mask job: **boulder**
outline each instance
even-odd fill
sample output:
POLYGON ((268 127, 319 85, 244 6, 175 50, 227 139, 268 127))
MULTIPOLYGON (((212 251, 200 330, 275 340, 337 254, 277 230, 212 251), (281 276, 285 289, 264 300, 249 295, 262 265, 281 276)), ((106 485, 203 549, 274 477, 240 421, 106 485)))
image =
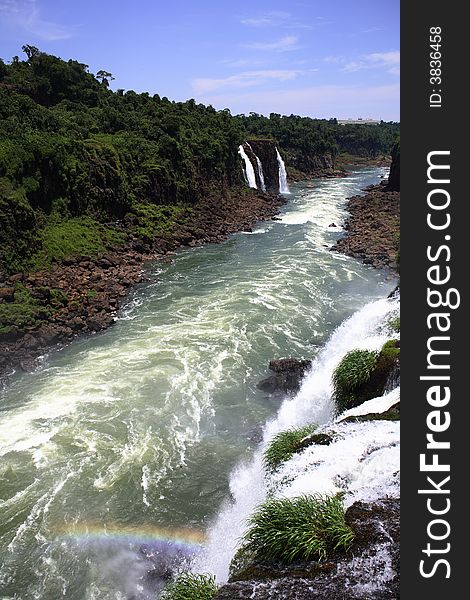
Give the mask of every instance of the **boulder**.
POLYGON ((298 359, 294 358, 284 358, 280 359, 271 360, 269 364, 269 369, 275 373, 258 383, 257 387, 265 392, 272 393, 279 391, 287 393, 296 393, 300 388, 301 383, 306 373, 311 366, 311 360, 298 359))
POLYGON ((14 287, 0 287, 0 300, 2 300, 6 302, 12 302, 14 301, 14 297, 15 289, 14 287))

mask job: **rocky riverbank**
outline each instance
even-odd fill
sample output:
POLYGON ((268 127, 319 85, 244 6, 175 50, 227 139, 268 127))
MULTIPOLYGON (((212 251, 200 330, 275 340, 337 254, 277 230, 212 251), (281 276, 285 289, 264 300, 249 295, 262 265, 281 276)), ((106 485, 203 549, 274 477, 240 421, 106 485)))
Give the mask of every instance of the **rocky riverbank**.
POLYGON ((396 270, 399 244, 400 216, 400 191, 390 191, 386 182, 367 189, 366 195, 354 196, 348 200, 347 209, 350 214, 345 225, 346 235, 338 241, 332 249, 360 260, 377 268, 396 270))
POLYGON ((241 190, 236 193, 208 194, 206 198, 193 206, 184 208, 173 224, 171 231, 149 240, 134 236, 135 223, 127 222, 120 224, 121 231, 127 232, 129 241, 108 251, 91 256, 71 256, 45 270, 33 273, 17 273, 0 279, 0 314, 3 318, 0 324, 0 380, 4 380, 17 369, 30 370, 36 367, 38 357, 53 347, 61 347, 80 335, 91 334, 109 327, 115 320, 116 314, 129 289, 144 278, 144 266, 147 261, 159 259, 169 260, 172 252, 181 247, 193 247, 207 243, 223 242, 229 234, 243 230, 249 230, 256 222, 272 218, 286 201, 282 197, 249 190, 241 190))

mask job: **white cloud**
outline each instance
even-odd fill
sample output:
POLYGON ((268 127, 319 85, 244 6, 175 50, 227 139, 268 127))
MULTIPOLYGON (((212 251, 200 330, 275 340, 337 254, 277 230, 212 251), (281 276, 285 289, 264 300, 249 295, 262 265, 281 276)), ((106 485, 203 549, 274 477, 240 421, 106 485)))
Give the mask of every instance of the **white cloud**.
POLYGON ((41 18, 41 12, 36 0, 0 0, 0 16, 5 22, 11 26, 22 29, 33 35, 46 40, 56 40, 71 38, 71 33, 62 25, 41 18))
POLYGON ((283 114, 297 114, 321 118, 348 118, 358 116, 376 118, 386 120, 399 120, 399 102, 400 96, 398 84, 384 86, 322 86, 293 89, 279 89, 275 91, 261 91, 253 90, 236 93, 209 95, 202 96, 198 100, 220 109, 227 107, 231 109, 233 114, 241 113, 256 112, 267 115, 274 111, 283 114))
POLYGON ((400 51, 391 51, 389 52, 380 52, 367 54, 357 60, 349 62, 343 67, 345 71, 353 72, 365 69, 377 68, 381 68, 393 74, 399 74, 400 58, 400 51))
POLYGON ((280 11, 271 11, 255 17, 241 19, 241 23, 248 26, 255 27, 268 27, 277 26, 285 22, 290 19, 290 14, 286 12, 280 11))
POLYGON ((261 70, 257 71, 248 71, 240 73, 223 78, 198 78, 191 81, 193 93, 203 95, 225 89, 238 89, 262 85, 268 81, 276 81, 283 82, 293 80, 304 72, 300 70, 261 70))
POLYGON ((244 44, 243 47, 253 50, 267 51, 282 52, 294 50, 299 48, 298 41, 298 37, 294 36, 284 36, 278 40, 271 42, 255 42, 248 44, 244 44))

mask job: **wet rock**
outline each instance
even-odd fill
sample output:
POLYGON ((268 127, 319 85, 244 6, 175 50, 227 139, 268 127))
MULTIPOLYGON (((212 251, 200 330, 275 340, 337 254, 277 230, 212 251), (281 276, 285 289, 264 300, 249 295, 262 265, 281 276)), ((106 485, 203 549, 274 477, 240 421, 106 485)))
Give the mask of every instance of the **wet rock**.
POLYGON ((312 445, 330 445, 333 441, 333 437, 327 434, 323 433, 314 433, 301 440, 297 446, 297 451, 308 447, 312 445))
POLYGON ((257 384, 258 388, 268 393, 273 393, 277 391, 281 391, 287 393, 294 393, 299 390, 303 378, 311 365, 311 360, 307 360, 290 358, 279 359, 271 360, 269 364, 269 369, 275 373, 275 374, 261 381, 257 384))
POLYGON ((338 422, 364 422, 373 420, 377 420, 400 421, 400 404, 399 402, 390 407, 387 411, 380 413, 369 413, 365 415, 349 416, 342 419, 338 422))

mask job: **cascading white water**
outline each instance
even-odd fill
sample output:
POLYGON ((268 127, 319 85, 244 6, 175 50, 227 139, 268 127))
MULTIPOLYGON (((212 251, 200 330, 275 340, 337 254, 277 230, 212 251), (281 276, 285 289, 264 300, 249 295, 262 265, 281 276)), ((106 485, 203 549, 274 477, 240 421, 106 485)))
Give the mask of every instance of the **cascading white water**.
POLYGON ((247 146, 250 148, 254 155, 256 160, 258 169, 258 173, 261 185, 262 192, 266 192, 266 187, 265 183, 263 170, 261 161, 254 151, 250 144, 246 142, 247 146))
MULTIPOLYGON (((209 532, 209 539, 204 556, 200 557, 195 565, 196 570, 214 572, 219 583, 227 581, 230 562, 246 528, 246 521, 256 506, 262 502, 270 492, 290 496, 306 493, 321 492, 336 492, 341 479, 341 472, 345 474, 344 481, 351 481, 351 489, 346 489, 353 500, 372 498, 374 485, 389 492, 392 485, 389 481, 383 482, 389 475, 388 471, 397 471, 399 424, 386 422, 355 424, 350 441, 342 439, 331 452, 331 446, 314 446, 311 454, 315 451, 321 453, 322 457, 315 456, 310 460, 302 455, 293 459, 294 465, 287 464, 277 476, 281 479, 277 481, 265 478, 262 460, 263 450, 272 438, 281 431, 310 423, 338 425, 333 424, 334 408, 332 397, 332 372, 346 353, 354 348, 378 350, 388 338, 389 332, 382 326, 391 312, 396 309, 398 300, 380 300, 369 304, 341 324, 317 357, 298 394, 293 398, 287 398, 283 403, 276 418, 266 424, 261 445, 250 463, 241 465, 231 474, 230 487, 232 500, 224 505, 209 532), (365 456, 369 447, 374 447, 376 452, 361 463, 360 458, 365 456), (313 471, 319 463, 324 468, 319 478, 313 471), (383 466, 388 463, 389 467, 385 477, 383 466)), ((397 401, 398 391, 393 391, 393 397, 384 400, 385 404, 397 401)))
POLYGON ((279 193, 290 194, 290 192, 287 181, 287 175, 286 171, 285 164, 281 156, 277 147, 276 146, 276 151, 277 159, 279 167, 279 193))
POLYGON ((252 188, 257 189, 256 177, 253 166, 244 148, 242 143, 239 147, 238 152, 241 157, 244 161, 245 165, 244 174, 248 185, 252 188))

